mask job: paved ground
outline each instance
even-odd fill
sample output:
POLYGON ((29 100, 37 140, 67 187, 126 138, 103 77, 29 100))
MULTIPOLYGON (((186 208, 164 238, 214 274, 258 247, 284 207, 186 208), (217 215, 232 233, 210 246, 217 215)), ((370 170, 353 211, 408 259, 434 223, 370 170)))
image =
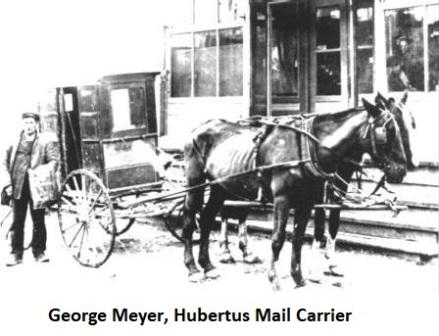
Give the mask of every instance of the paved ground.
MULTIPOLYGON (((12 319, 34 313, 29 323, 47 327, 47 311, 54 306, 69 307, 73 309, 107 309, 116 305, 120 306, 137 307, 142 310, 155 309, 170 309, 177 306, 204 307, 251 309, 256 304, 277 305, 284 304, 316 306, 321 308, 342 307, 356 311, 361 321, 360 326, 367 323, 367 316, 377 314, 375 304, 382 310, 389 305, 394 310, 402 307, 419 308, 414 302, 426 298, 436 298, 439 291, 437 258, 420 265, 416 259, 391 256, 363 251, 338 251, 340 264, 345 270, 345 278, 326 277, 321 284, 308 283, 307 287, 295 289, 289 274, 289 266, 291 247, 289 243, 284 246, 278 268, 281 279, 282 291, 274 293, 269 285, 266 274, 270 252, 270 241, 264 236, 252 236, 250 244, 264 262, 256 265, 247 265, 240 261, 236 235, 231 236, 231 249, 238 261, 232 265, 222 265, 217 262, 219 251, 217 233, 213 233, 211 258, 218 267, 221 274, 220 278, 195 284, 188 282, 182 260, 182 246, 163 227, 163 223, 145 224, 136 225, 117 241, 114 252, 107 263, 97 270, 80 266, 69 254, 62 241, 55 216, 50 216, 48 222, 49 240, 48 253, 52 262, 45 264, 35 264, 28 251, 23 264, 13 268, 6 268, 3 263, 8 250, 2 237, 0 249, 1 286, 5 295, 2 299, 1 307, 12 319)), ((304 274, 309 266, 309 245, 305 245, 303 252, 304 274)), ((379 318, 384 318, 380 312, 379 318)))

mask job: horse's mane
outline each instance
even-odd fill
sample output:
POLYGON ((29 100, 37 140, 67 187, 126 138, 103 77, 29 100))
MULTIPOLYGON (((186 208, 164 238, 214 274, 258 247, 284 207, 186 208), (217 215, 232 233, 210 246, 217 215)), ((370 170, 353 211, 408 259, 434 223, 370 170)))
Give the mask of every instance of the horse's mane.
POLYGON ((319 119, 321 121, 331 120, 335 117, 342 119, 348 118, 353 112, 361 112, 365 110, 365 108, 363 107, 356 107, 354 108, 350 108, 345 110, 333 112, 319 113, 315 113, 311 115, 306 115, 306 117, 315 117, 319 119))

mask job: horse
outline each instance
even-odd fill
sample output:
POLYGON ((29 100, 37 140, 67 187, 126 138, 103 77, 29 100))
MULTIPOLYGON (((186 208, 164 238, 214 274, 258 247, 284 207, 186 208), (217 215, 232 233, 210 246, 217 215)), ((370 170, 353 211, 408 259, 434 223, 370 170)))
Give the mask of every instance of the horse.
POLYGON ((393 116, 386 108, 380 108, 363 99, 364 109, 351 109, 337 113, 314 116, 307 132, 289 125, 277 124, 266 124, 261 136, 260 127, 229 122, 221 119, 210 120, 196 128, 184 147, 187 185, 188 189, 183 210, 184 262, 189 274, 189 281, 199 281, 205 278, 217 278, 219 274, 211 262, 209 254, 209 237, 216 215, 226 199, 238 197, 246 199, 257 199, 260 188, 273 203, 273 215, 272 252, 268 277, 275 289, 280 288, 276 269, 276 265, 285 240, 286 225, 290 209, 294 207, 294 216, 295 222, 292 239, 293 251, 291 259, 291 275, 297 287, 305 285, 301 267, 301 251, 306 227, 314 204, 319 201, 317 197, 323 181, 333 176, 340 162, 358 162, 364 153, 369 153, 374 160, 379 163, 389 182, 401 183, 407 171, 407 162, 398 125, 393 116), (199 212, 200 240, 198 263, 204 271, 204 276, 196 265, 192 249, 192 235, 196 226, 195 217, 199 212), (203 205, 205 183, 210 180, 210 193, 207 203, 203 205), (377 134, 385 135, 386 141, 376 144, 377 134), (255 152, 254 138, 260 138, 260 144, 255 152))
MULTIPOLYGON (((323 272, 335 276, 343 276, 343 272, 338 265, 335 255, 335 245, 340 223, 340 209, 332 209, 329 211, 328 226, 328 235, 326 239, 326 245, 324 236, 325 228, 325 211, 321 208, 317 208, 314 214, 314 239, 311 246, 311 255, 315 258, 319 258, 319 249, 324 246, 324 252, 326 263, 324 272, 318 268, 312 268, 309 276, 314 282, 319 282, 323 272)), ((411 143, 416 126, 416 122, 413 116, 406 106, 408 94, 404 93, 399 102, 395 102, 394 98, 387 99, 379 92, 374 99, 377 106, 388 109, 392 114, 399 128, 409 171, 414 170, 418 164, 413 154, 411 143)), ((339 179, 334 181, 335 186, 344 194, 347 190, 348 186, 345 182, 349 183, 358 167, 348 163, 341 163, 338 168, 337 173, 343 178, 344 182, 339 179)), ((323 186, 321 189, 321 198, 323 198, 323 186)), ((335 195, 328 195, 332 199, 335 195)))
MULTIPOLYGON (((320 282, 322 273, 334 276, 343 276, 343 273, 336 262, 335 253, 335 244, 340 222, 340 210, 336 209, 329 210, 329 235, 326 240, 324 235, 325 231, 325 210, 321 208, 314 209, 314 237, 311 247, 311 255, 317 260, 321 246, 325 247, 326 270, 322 271, 319 267, 315 267, 311 268, 307 278, 315 282, 320 282)), ((221 212, 221 231, 219 240, 221 251, 219 261, 223 263, 231 263, 235 262, 229 248, 227 220, 233 218, 238 220, 238 228, 239 248, 242 253, 244 262, 249 263, 261 262, 259 257, 252 252, 248 245, 246 220, 249 210, 243 207, 224 208, 221 212)), ((407 93, 404 94, 397 104, 394 98, 387 99, 379 92, 375 98, 375 103, 379 106, 385 106, 394 116, 400 130, 408 165, 408 170, 413 170, 417 165, 411 147, 411 139, 413 131, 416 129, 416 123, 414 118, 410 111, 406 109, 407 93)), ((348 186, 345 182, 350 182, 354 173, 359 168, 347 162, 341 162, 336 172, 343 178, 344 182, 338 179, 334 181, 338 189, 342 192, 346 192, 348 186)), ((319 204, 324 201, 324 186, 322 184, 319 204)), ((329 195, 325 196, 334 199, 335 195, 331 195, 329 190, 329 195)))

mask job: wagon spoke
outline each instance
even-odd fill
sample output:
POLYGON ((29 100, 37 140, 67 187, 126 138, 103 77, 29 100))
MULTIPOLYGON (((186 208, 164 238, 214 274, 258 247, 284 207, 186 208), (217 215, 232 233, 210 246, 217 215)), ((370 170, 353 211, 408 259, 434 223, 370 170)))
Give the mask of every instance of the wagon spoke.
POLYGON ((63 233, 64 233, 77 226, 77 225, 81 225, 77 222, 75 222, 75 223, 66 228, 61 230, 62 232, 63 233))
POLYGON ((70 243, 69 245, 68 243, 68 247, 71 248, 74 241, 75 241, 81 230, 82 229, 84 228, 84 224, 81 224, 81 225, 77 231, 76 232, 73 238, 70 243))
POLYGON ((90 208, 89 209, 88 213, 90 216, 91 210, 92 212, 98 200, 101 196, 103 191, 101 188, 99 191, 99 193, 95 199, 94 200, 90 208))
POLYGON ((75 175, 72 179, 74 184, 74 186, 76 190, 80 190, 77 179, 76 180, 76 176, 75 175))
POLYGON ((83 229, 81 239, 77 255, 79 259, 81 256, 81 252, 83 244, 85 233, 87 229, 85 225, 84 227, 84 231, 83 229))
POLYGON ((63 196, 59 199, 65 203, 72 206, 76 206, 76 204, 75 204, 69 199, 65 196, 63 196))

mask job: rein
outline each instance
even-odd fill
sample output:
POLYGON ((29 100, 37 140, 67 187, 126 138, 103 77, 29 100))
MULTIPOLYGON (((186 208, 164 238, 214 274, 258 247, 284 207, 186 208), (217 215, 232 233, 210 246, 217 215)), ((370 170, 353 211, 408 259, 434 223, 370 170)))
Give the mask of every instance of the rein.
MULTIPOLYGON (((331 186, 334 191, 338 192, 341 199, 346 199, 347 189, 350 184, 346 181, 336 172, 328 174, 322 171, 316 166, 312 159, 305 160, 294 160, 268 165, 259 166, 252 169, 223 177, 175 192, 169 194, 148 198, 148 201, 158 200, 185 193, 191 191, 198 190, 210 186, 226 182, 231 179, 254 173, 260 174, 265 171, 285 167, 293 168, 305 163, 312 163, 316 169, 323 178, 327 180, 337 179, 347 187, 345 192, 331 183, 331 186)), ((379 157, 376 145, 377 141, 376 136, 376 131, 379 127, 385 129, 386 124, 391 121, 396 122, 390 112, 386 111, 386 119, 383 125, 376 127, 375 124, 376 118, 369 120, 369 124, 364 134, 365 138, 369 132, 372 149, 374 157, 379 157)), ((284 128, 289 129, 304 135, 309 139, 319 146, 322 142, 308 131, 294 126, 281 123, 277 123, 266 119, 259 119, 254 121, 261 125, 284 128)), ((377 183, 373 191, 370 195, 361 197, 362 200, 369 199, 381 188, 388 190, 385 186, 385 174, 381 178, 377 183)), ((345 158, 343 162, 351 164, 362 174, 367 175, 362 169, 363 167, 361 163, 351 159, 345 158)), ((205 159, 200 150, 198 145, 193 138, 193 144, 195 149, 198 153, 205 164, 205 159)), ((385 204, 396 213, 398 212, 393 205, 393 201, 389 200, 384 200, 385 204)), ((364 195, 364 193, 360 188, 355 188, 356 193, 364 195)), ((252 122, 247 120, 237 122, 242 124, 252 122)), ((142 202, 146 200, 138 200, 138 203, 142 202)), ((305 119, 302 115, 299 118, 305 119)), ((398 129, 395 123, 395 129, 398 129)), ((292 121, 297 120, 295 117, 292 121)), ((262 141, 262 139, 257 140, 262 141)))

